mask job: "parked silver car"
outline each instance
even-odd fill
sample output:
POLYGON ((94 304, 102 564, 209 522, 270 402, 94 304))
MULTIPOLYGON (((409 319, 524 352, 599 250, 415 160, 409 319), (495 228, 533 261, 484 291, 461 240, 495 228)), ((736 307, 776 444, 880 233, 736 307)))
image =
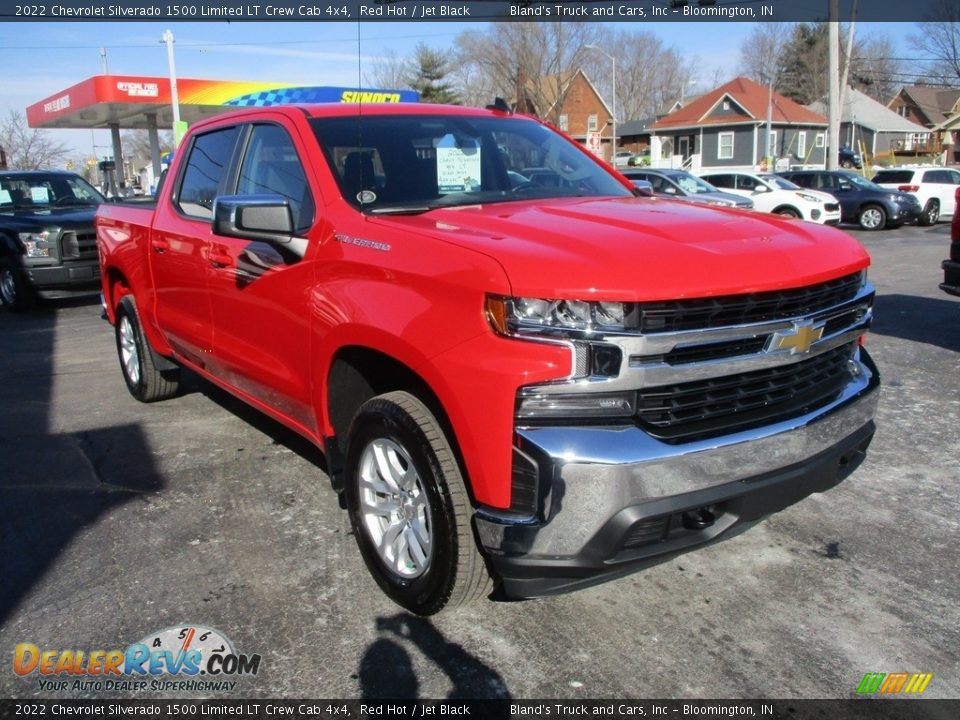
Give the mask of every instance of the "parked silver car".
POLYGON ((722 192, 709 183, 685 171, 672 169, 652 169, 648 168, 638 169, 631 168, 621 171, 623 175, 633 181, 646 181, 652 184, 654 193, 659 196, 717 206, 734 207, 741 209, 753 209, 754 204, 751 199, 730 193, 722 192))

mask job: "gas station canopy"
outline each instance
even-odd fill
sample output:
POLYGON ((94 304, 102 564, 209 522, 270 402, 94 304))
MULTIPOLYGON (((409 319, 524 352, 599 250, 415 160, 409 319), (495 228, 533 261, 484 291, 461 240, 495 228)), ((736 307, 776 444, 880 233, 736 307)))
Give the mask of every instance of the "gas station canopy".
MULTIPOLYGON (((161 162, 158 128, 173 128, 174 116, 170 78, 103 74, 89 78, 29 106, 26 113, 29 127, 48 129, 85 129, 105 128, 111 131, 115 159, 122 157, 120 129, 146 129, 149 136, 154 176, 160 176, 161 162)), ((181 78, 176 81, 179 117, 182 122, 189 124, 210 116, 245 107, 262 107, 281 104, 304 103, 385 103, 418 102, 419 94, 414 91, 376 90, 341 87, 309 86, 287 83, 212 80, 181 78)), ((119 187, 124 188, 123 164, 116 163, 119 187)))
MULTIPOLYGON (((94 128, 149 129, 153 127, 172 128, 173 114, 169 78, 119 75, 99 75, 87 79, 27 107, 28 124, 34 128, 84 129, 94 128)), ((259 107, 279 104, 341 102, 388 103, 418 101, 418 95, 415 91, 363 90, 354 88, 305 86, 289 83, 230 81, 178 78, 177 89, 180 119, 192 123, 212 115, 243 107, 259 107)))

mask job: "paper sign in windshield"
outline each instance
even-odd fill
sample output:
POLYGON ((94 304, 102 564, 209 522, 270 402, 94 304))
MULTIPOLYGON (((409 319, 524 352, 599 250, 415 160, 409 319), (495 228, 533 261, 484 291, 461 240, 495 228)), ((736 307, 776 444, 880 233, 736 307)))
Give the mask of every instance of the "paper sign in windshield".
POLYGON ((0 190, 0 204, 5 204, 12 203, 12 198, 10 194, 7 190, 0 190))
POLYGON ((439 140, 436 147, 437 159, 437 180, 439 193, 468 192, 480 189, 481 163, 481 154, 478 142, 472 139, 460 140, 459 145, 453 135, 448 134, 439 140))
POLYGON ((31 187, 31 198, 34 203, 43 204, 49 203, 49 192, 47 187, 31 187))

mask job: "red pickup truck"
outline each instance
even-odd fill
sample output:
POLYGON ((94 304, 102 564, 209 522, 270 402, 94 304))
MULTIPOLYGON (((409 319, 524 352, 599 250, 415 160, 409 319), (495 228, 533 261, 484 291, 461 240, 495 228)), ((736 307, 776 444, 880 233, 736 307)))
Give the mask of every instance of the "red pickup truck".
POLYGON ((872 317, 873 290, 866 277, 869 255, 841 230, 744 211, 707 208, 646 196, 575 142, 534 119, 501 110, 424 105, 278 107, 219 116, 192 127, 151 210, 116 203, 99 207, 97 229, 107 314, 115 329, 121 368, 131 394, 146 403, 175 395, 181 367, 187 367, 321 446, 333 487, 343 493, 363 559, 387 595, 415 613, 430 614, 488 594, 496 588, 513 597, 542 597, 619 576, 731 535, 810 494, 832 487, 860 463, 873 434, 879 376, 861 343, 872 317))

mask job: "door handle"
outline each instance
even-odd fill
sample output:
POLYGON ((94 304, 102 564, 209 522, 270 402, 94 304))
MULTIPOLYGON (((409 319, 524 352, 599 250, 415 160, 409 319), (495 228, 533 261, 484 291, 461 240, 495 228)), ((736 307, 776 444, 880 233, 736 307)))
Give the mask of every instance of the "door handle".
POLYGON ((159 254, 164 252, 170 248, 170 244, 168 240, 161 238, 154 238, 151 240, 151 244, 153 251, 159 254))
POLYGON ((208 257, 210 265, 215 268, 220 268, 233 267, 235 263, 231 255, 215 250, 210 252, 208 257))

